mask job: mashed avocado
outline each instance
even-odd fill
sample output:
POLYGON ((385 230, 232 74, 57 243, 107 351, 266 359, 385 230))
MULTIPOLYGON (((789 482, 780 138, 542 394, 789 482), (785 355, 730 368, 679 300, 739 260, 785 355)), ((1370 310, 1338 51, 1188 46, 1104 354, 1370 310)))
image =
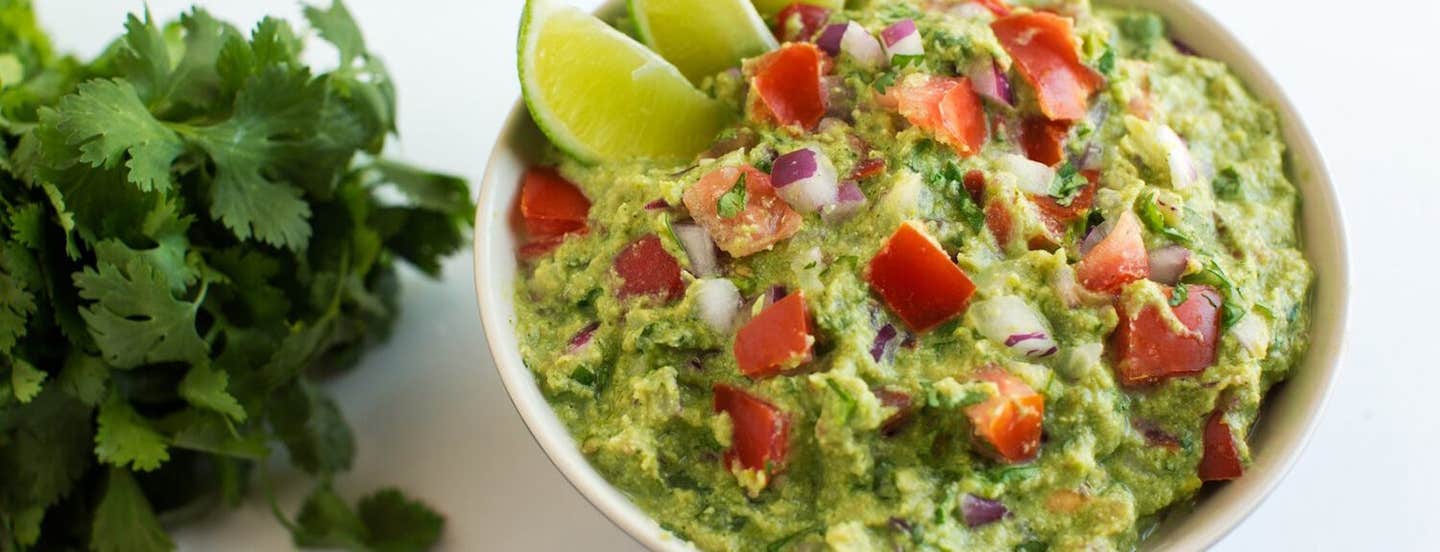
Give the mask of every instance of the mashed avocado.
POLYGON ((1095 7, 1083 0, 1033 4, 1073 21, 1076 55, 1098 80, 1083 118, 1055 121, 993 25, 996 15, 963 1, 876 1, 830 15, 831 22, 854 21, 876 35, 899 20, 914 19, 924 47, 922 58, 901 57, 875 70, 842 53, 826 74, 826 118, 813 128, 782 127, 756 103, 756 63, 706 80, 706 90, 748 115, 697 160, 584 165, 552 152, 553 165, 591 201, 586 229, 525 263, 516 289, 518 346, 554 409, 596 468, 667 530, 705 550, 1122 550, 1134 548, 1168 508, 1191 499, 1207 480, 1231 479, 1250 460, 1245 440, 1268 389, 1285 378, 1307 348, 1312 270, 1301 254, 1296 219, 1300 201, 1286 173, 1279 119, 1222 64, 1177 49, 1154 14, 1095 7), (974 284, 963 312, 920 332, 877 287, 873 260, 903 225, 925 234, 974 284), (737 167, 770 174, 779 155, 813 147, 867 198, 856 214, 838 218, 827 208, 757 222, 734 210, 764 199, 737 167), (1012 86, 1014 107, 984 99, 984 145, 968 155, 937 126, 903 115, 903 92, 939 77, 959 77, 990 62, 1012 86), (747 377, 737 356, 737 336, 783 296, 804 296, 807 350, 772 373, 747 377), (975 410, 1018 387, 1042 404, 1016 402, 1016 419, 1044 419, 1033 449, 1007 455, 1001 443, 986 441, 975 410), (703 215, 751 240, 785 230, 758 253, 698 260, 685 235, 703 215), (1131 230, 1149 254, 1146 272, 1108 287, 1086 262, 1112 252, 1131 230), (735 449, 755 437, 735 408, 716 409, 722 390, 786 423, 752 466, 735 449), (685 271, 673 293, 631 294, 629 286, 664 270, 628 271, 619 258, 671 257, 685 271), (733 173, 708 216, 691 210, 687 192, 726 167, 733 173), (1168 352, 1206 343, 1205 325, 1216 329, 1194 370, 1168 352), (1048 158, 1036 135, 1057 136, 1060 160, 1048 158), (1043 329, 1034 348, 1013 327, 1043 329), (744 307, 725 313, 723 299, 737 295, 744 307))

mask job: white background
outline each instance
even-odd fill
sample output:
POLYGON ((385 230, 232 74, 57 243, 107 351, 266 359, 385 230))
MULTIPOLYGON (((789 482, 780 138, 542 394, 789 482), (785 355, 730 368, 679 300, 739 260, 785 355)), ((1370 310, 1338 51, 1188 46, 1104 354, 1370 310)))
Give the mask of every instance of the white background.
MULTIPOLYGON (((1329 408, 1309 449, 1270 500, 1219 546, 1218 550, 1432 550, 1440 540, 1440 468, 1435 461, 1440 455, 1440 362, 1430 348, 1437 340, 1432 313, 1440 306, 1435 239, 1440 221, 1440 76, 1435 57, 1440 4, 1429 0, 1313 1, 1199 0, 1255 51, 1299 107, 1328 158, 1348 219, 1354 274, 1350 346, 1329 408)), ((442 282, 407 277, 404 317, 392 342, 371 354, 359 370, 332 385, 358 437, 359 462, 339 486, 352 497, 383 485, 396 485, 427 500, 448 515, 446 550, 631 550, 639 548, 576 494, 546 460, 509 404, 483 344, 468 253, 449 262, 442 282)), ((397 157, 468 177, 477 185, 496 134, 518 94, 513 51, 521 0, 350 0, 372 49, 382 55, 399 83, 401 140, 389 150, 397 157)), ((62 48, 90 56, 121 31, 124 13, 144 9, 140 0, 38 0, 42 17, 62 48)), ((274 550, 292 547, 261 501, 253 500, 236 511, 222 512, 178 531, 178 542, 186 550, 274 550)), ((296 0, 215 0, 199 2, 223 18, 247 27, 267 12, 300 22, 296 0)), ((306 490, 305 483, 281 471, 282 502, 293 505, 306 490)), ((149 0, 155 15, 167 20, 190 4, 184 0, 149 0)), ((599 0, 569 0, 591 9, 599 0)))

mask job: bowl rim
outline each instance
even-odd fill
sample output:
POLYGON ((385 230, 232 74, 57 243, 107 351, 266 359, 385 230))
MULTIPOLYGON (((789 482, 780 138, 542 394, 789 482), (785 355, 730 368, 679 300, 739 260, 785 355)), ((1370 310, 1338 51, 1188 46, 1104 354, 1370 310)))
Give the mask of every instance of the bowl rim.
MULTIPOLYGON (((1308 446, 1326 410, 1344 355, 1351 304, 1351 263, 1345 219, 1331 172, 1314 136, 1291 99, 1255 54, 1209 11, 1190 0, 1097 0, 1095 4, 1163 10, 1172 35, 1184 33, 1174 21, 1179 15, 1188 24, 1202 27, 1244 63, 1225 61, 1252 94, 1271 105, 1281 117, 1288 165, 1292 166, 1292 179, 1301 192, 1300 232, 1307 260, 1318 266, 1313 238, 1325 237, 1332 257, 1325 273, 1318 272, 1311 331, 1312 342, 1303 366, 1324 370, 1297 422, 1266 455, 1263 471, 1258 464, 1240 480, 1248 484, 1226 500, 1239 507, 1210 509, 1204 518, 1182 524, 1189 531, 1163 545, 1164 549, 1201 550, 1211 547, 1235 529, 1272 495, 1308 446), (1321 311, 1322 292, 1333 301, 1328 310, 1321 311), (1320 336, 1318 329, 1323 323, 1331 330, 1320 336)), ((498 253, 494 237, 497 222, 508 233, 506 218, 510 205, 495 206, 497 190, 503 186, 518 187, 516 182, 500 182, 501 158, 512 151, 513 138, 532 123, 523 98, 516 101, 496 137, 479 190, 473 243, 475 288, 488 348, 509 398, 536 443, 573 488, 612 523, 637 542, 652 550, 695 549, 690 543, 672 535, 597 472, 579 450, 565 425, 559 421, 521 358, 514 342, 505 341, 514 334, 513 322, 496 302, 513 301, 513 285, 497 296, 487 283, 496 280, 490 260, 498 253)), ((606 0, 597 13, 624 6, 624 0, 606 0)), ((1263 413, 1275 402, 1276 389, 1267 395, 1263 413)), ((499 274, 499 281, 510 283, 514 274, 499 274)), ((1250 436, 1268 427, 1262 420, 1250 436)), ((499 265, 513 271, 514 262, 499 265)), ((502 254, 513 257, 513 251, 507 248, 502 254)))

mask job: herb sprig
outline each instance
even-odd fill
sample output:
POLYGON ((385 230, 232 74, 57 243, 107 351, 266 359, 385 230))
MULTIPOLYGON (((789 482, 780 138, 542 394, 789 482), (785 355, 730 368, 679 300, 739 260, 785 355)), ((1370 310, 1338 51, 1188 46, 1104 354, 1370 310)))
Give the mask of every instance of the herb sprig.
POLYGON ((442 258, 461 248, 472 211, 465 181, 376 158, 395 126, 395 88, 383 64, 369 52, 358 27, 342 3, 304 9, 311 28, 338 51, 337 67, 320 73, 302 62, 302 35, 283 20, 266 18, 247 34, 197 8, 168 25, 131 15, 121 38, 90 64, 55 55, 26 0, 1 3, 0 82, 0 550, 164 551, 175 547, 159 520, 163 512, 206 501, 235 505, 256 471, 279 448, 318 484, 293 521, 278 513, 299 546, 420 551, 439 539, 443 518, 393 489, 372 493, 353 507, 340 498, 332 483, 353 464, 355 441, 335 402, 315 378, 353 366, 366 346, 386 335, 397 313, 397 260, 434 276, 442 258))

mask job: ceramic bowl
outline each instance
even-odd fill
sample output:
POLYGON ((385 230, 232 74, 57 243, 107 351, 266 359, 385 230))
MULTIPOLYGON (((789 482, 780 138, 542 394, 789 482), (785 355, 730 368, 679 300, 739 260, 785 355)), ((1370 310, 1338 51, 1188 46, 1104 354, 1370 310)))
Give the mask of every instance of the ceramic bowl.
MULTIPOLYGON (((1314 432, 1339 366, 1347 321, 1349 270, 1343 219, 1326 165, 1298 112, 1275 81, 1246 48, 1212 16, 1189 0, 1117 0, 1106 4, 1139 7, 1157 12, 1167 18, 1173 37, 1195 48, 1201 55, 1227 63, 1257 96, 1273 105, 1281 113, 1293 179, 1303 198, 1302 231, 1306 252, 1319 275, 1311 350, 1289 382, 1272 392, 1250 441, 1254 464, 1243 478, 1206 491, 1192 506, 1173 512, 1142 545, 1142 550, 1201 550, 1215 544, 1257 508, 1284 477, 1314 432)), ((688 549, 688 544, 665 531, 592 468, 560 420, 555 416, 523 361, 516 344, 514 298, 517 238, 508 222, 523 173, 537 158, 546 141, 519 102, 497 139, 479 194, 474 253, 478 300, 489 348, 511 400, 534 437, 553 463, 585 498, 638 542, 654 550, 688 549)), ((621 9, 620 2, 611 2, 601 11, 621 9)))

